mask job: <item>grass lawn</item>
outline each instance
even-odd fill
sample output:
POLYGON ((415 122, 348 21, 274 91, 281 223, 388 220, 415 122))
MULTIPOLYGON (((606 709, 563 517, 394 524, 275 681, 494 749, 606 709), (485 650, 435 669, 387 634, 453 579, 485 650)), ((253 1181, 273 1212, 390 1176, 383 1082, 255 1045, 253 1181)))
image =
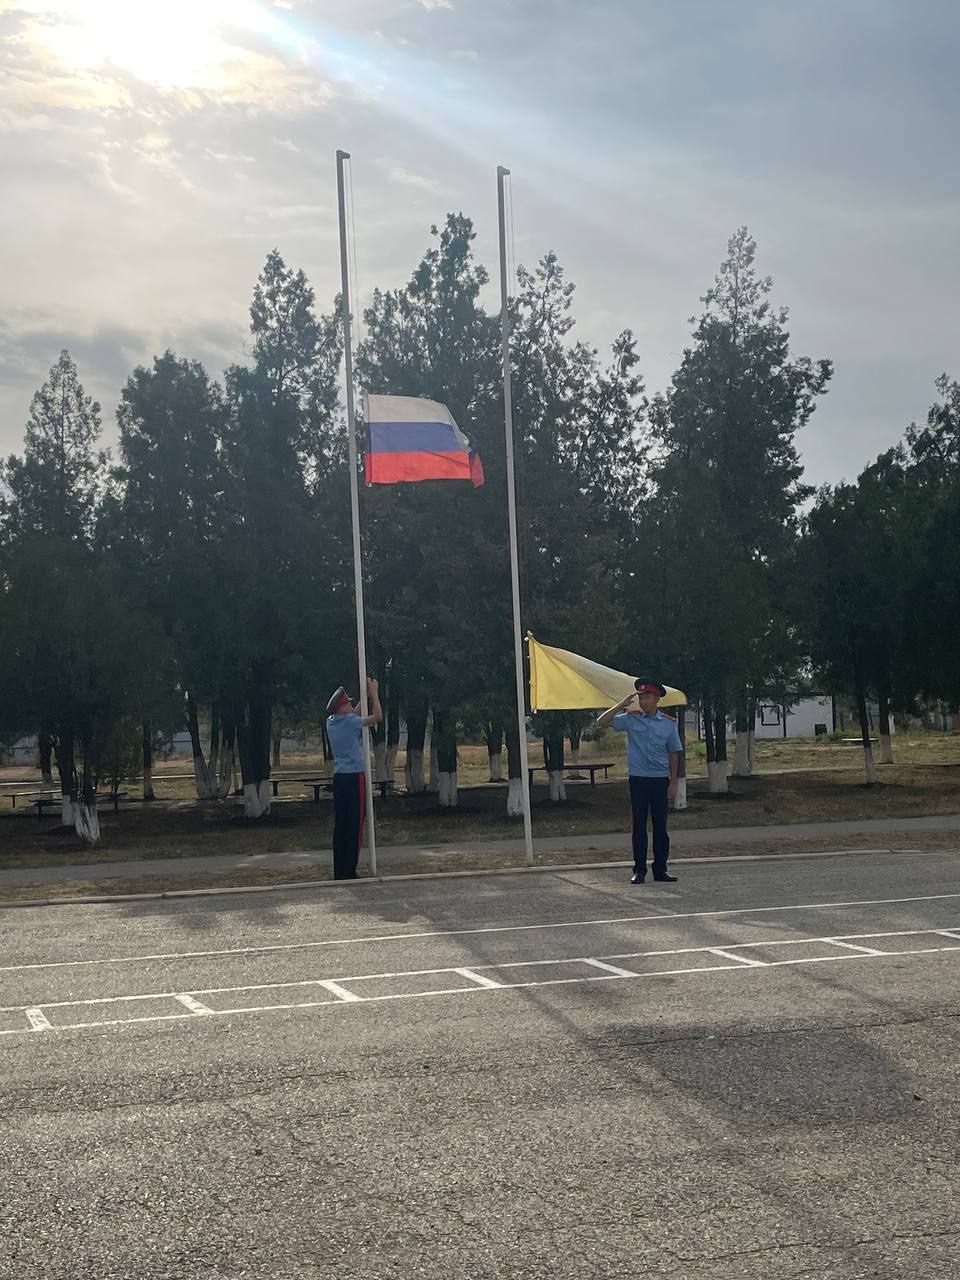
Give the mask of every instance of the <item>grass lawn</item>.
MULTIPOLYGON (((881 783, 873 788, 864 787, 855 749, 819 742, 757 743, 761 771, 751 779, 734 780, 727 796, 710 797, 697 771, 697 744, 691 743, 689 809, 671 816, 672 829, 767 825, 781 823, 960 813, 960 737, 932 734, 896 741, 896 754, 906 762, 879 768, 881 783), (811 759, 824 767, 811 768, 811 759)), ((0 866, 29 866, 216 854, 233 855, 329 848, 331 820, 331 800, 304 800, 295 785, 287 789, 291 798, 275 804, 270 818, 248 822, 234 803, 199 804, 189 799, 189 784, 160 784, 157 792, 164 797, 179 787, 180 797, 101 813, 102 843, 93 851, 86 849, 71 831, 60 832, 51 816, 39 823, 34 812, 10 809, 8 799, 0 799, 0 866)), ((378 840, 381 845, 431 846, 513 838, 522 834, 522 825, 505 819, 505 786, 486 785, 463 786, 457 810, 440 810, 433 795, 377 797, 378 840)), ((610 748, 623 747, 618 735, 583 752, 583 759, 612 759, 618 763, 608 783, 568 783, 566 803, 550 803, 545 783, 534 786, 534 834, 538 837, 585 835, 629 830, 629 808, 622 754, 610 748)), ((462 781, 487 775, 483 748, 463 748, 462 781)), ((283 770, 312 772, 318 769, 316 756, 284 759, 283 770)), ((2 781, 18 775, 36 778, 33 770, 4 770, 2 781)), ((185 772, 184 759, 167 763, 166 772, 185 772)))

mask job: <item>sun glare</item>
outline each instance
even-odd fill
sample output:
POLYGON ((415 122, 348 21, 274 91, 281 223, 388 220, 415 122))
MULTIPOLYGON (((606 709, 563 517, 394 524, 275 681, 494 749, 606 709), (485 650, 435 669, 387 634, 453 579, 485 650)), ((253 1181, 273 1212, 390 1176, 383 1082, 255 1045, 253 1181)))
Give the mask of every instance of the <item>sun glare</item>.
POLYGON ((276 35, 281 22, 269 5, 251 0, 48 0, 36 0, 27 6, 44 19, 35 36, 62 62, 74 68, 95 71, 112 67, 158 87, 184 88, 213 86, 221 80, 227 64, 241 59, 250 51, 249 37, 276 35))

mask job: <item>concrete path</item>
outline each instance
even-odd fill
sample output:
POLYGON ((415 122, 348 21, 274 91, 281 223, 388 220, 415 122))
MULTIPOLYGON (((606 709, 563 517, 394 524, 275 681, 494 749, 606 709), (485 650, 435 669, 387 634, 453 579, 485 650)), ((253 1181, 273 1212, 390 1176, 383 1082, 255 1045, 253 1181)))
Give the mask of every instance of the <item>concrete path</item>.
MULTIPOLYGON (((324 849, 315 851, 148 859, 0 869, 0 885, 20 885, 114 878, 159 877, 182 874, 305 868, 328 863, 331 851, 324 849)), ((960 844, 960 815, 938 815, 922 817, 785 824, 750 827, 725 827, 678 830, 670 834, 673 851, 723 844, 736 853, 738 846, 777 839, 835 838, 840 849, 844 836, 892 832, 904 834, 914 831, 957 831, 960 844)), ((466 855, 487 854, 504 856, 523 852, 523 840, 507 840, 378 847, 378 854, 383 870, 412 857, 441 859, 460 853, 466 855)), ((534 841, 537 854, 580 849, 588 862, 590 853, 621 849, 625 860, 630 858, 628 833, 610 833, 544 837, 534 841)))

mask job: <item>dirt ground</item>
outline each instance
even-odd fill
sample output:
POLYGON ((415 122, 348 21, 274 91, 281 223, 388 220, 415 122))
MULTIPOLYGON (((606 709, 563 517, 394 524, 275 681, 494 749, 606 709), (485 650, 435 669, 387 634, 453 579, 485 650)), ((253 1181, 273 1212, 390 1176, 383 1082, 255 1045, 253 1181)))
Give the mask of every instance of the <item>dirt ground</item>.
MULTIPOLYGON (((82 863, 145 858, 308 850, 330 847, 331 801, 305 799, 299 783, 284 787, 269 818, 247 821, 237 800, 201 804, 186 798, 124 803, 117 815, 108 809, 101 812, 102 842, 95 850, 86 849, 73 832, 60 830, 51 814, 38 821, 35 811, 10 808, 8 789, 0 789, 0 867, 82 863)), ((752 778, 732 781, 728 795, 711 798, 703 780, 691 775, 688 810, 671 815, 673 829, 768 825, 782 823, 960 813, 960 738, 930 734, 945 761, 881 766, 879 786, 865 787, 860 770, 842 767, 792 772, 760 772, 752 778)), ((396 795, 376 800, 378 839, 382 845, 432 845, 517 837, 521 828, 505 816, 505 787, 487 783, 462 786, 457 810, 439 809, 434 795, 396 795)), ((567 782, 567 801, 557 804, 549 800, 545 783, 536 783, 532 796, 536 837, 627 831, 629 824, 629 805, 623 767, 618 765, 607 783, 567 782)), ((799 744, 788 758, 792 763, 822 748, 799 744)), ((933 755, 925 741, 912 748, 915 755, 933 755)), ((167 766, 167 772, 184 772, 182 759, 167 766)), ((479 759, 468 762, 479 770, 479 759)))

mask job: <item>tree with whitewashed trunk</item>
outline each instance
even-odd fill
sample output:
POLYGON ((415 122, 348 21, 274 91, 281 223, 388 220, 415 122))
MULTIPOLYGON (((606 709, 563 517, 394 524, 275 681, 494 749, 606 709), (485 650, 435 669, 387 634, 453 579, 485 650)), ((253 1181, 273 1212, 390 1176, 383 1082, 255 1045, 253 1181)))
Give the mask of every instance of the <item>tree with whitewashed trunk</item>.
POLYGON ((458 801, 457 770, 457 720, 455 712, 449 708, 435 708, 433 712, 431 742, 436 753, 437 765, 437 792, 440 808, 456 808, 458 801))
POLYGON ((386 730, 385 756, 382 773, 383 780, 392 785, 395 783, 401 733, 401 718, 400 714, 401 692, 400 684, 396 669, 390 671, 386 684, 386 701, 383 705, 386 730))
POLYGON ((222 662, 223 688, 234 711, 246 817, 259 818, 270 813, 272 724, 277 707, 303 704, 337 637, 332 628, 331 591, 348 559, 347 477, 343 436, 337 419, 339 370, 342 346, 336 311, 328 318, 315 315, 313 292, 302 271, 289 270, 277 250, 270 252, 258 280, 251 307, 252 367, 232 366, 225 374, 226 418, 222 453, 226 478, 221 545, 222 595, 229 628, 222 662))
POLYGON ((519 729, 514 716, 513 721, 506 721, 505 734, 508 765, 508 789, 506 806, 507 816, 514 819, 523 817, 523 788, 529 785, 529 780, 523 777, 520 747, 519 729))
POLYGON ((677 721, 678 731, 684 750, 680 753, 675 794, 673 804, 674 810, 684 810, 688 807, 687 790, 686 747, 686 708, 682 706, 677 708, 677 721))
POLYGON ((937 399, 931 404, 925 422, 911 424, 906 433, 905 456, 905 494, 900 502, 902 541, 894 586, 907 585, 903 615, 906 622, 905 651, 897 662, 901 688, 909 682, 913 691, 927 697, 940 697, 953 707, 960 706, 960 485, 960 382, 944 374, 936 380, 937 399))
POLYGON ((52 762, 53 758, 53 741, 49 733, 41 732, 38 736, 38 759, 42 782, 42 788, 44 792, 51 791, 53 787, 52 762))
POLYGON ((567 726, 567 712, 544 712, 533 716, 533 729, 542 739, 544 765, 547 771, 549 799, 554 802, 565 801, 567 797, 564 778, 565 756, 565 737, 567 726))
POLYGON ((489 782, 498 783, 504 780, 502 771, 504 736, 502 726, 498 723, 488 722, 484 729, 484 740, 487 750, 489 777, 489 782))
POLYGON ((220 717, 217 697, 223 676, 220 665, 230 626, 224 607, 220 547, 224 532, 226 477, 222 454, 226 418, 222 394, 199 362, 185 359, 168 350, 149 365, 136 368, 123 387, 118 411, 120 463, 113 473, 120 492, 115 552, 122 561, 129 591, 150 607, 160 622, 176 660, 168 699, 176 702, 176 715, 190 734, 197 796, 204 800, 220 795, 220 717), (210 741, 209 760, 201 740, 200 722, 201 704, 209 707, 210 741))
POLYGON ((806 622, 810 656, 832 690, 849 692, 855 701, 862 739, 866 783, 870 786, 878 782, 867 702, 875 672, 878 643, 882 646, 886 606, 882 589, 882 578, 870 571, 873 561, 869 525, 857 486, 843 484, 819 490, 816 502, 806 517, 799 564, 806 585, 806 622))
MULTIPOLYGON (((744 227, 732 237, 714 284, 703 296, 704 312, 694 323, 693 338, 666 393, 654 398, 648 414, 659 453, 651 474, 656 489, 647 518, 655 525, 661 572, 671 584, 670 648, 676 662, 681 654, 701 695, 711 792, 722 793, 727 787, 726 716, 752 678, 766 682, 771 672, 754 670, 755 637, 767 630, 781 608, 774 589, 777 565, 789 555, 797 532, 799 506, 808 495, 795 443, 796 432, 807 422, 832 373, 830 361, 791 356, 786 311, 770 306, 771 280, 759 277, 754 266, 756 245, 744 227)), ((749 766, 749 741, 744 738, 737 765, 749 766)))
POLYGON ((455 726, 450 708, 467 706, 483 691, 485 660, 492 632, 509 640, 509 631, 500 624, 500 613, 509 618, 509 579, 503 514, 506 503, 500 457, 504 450, 497 324, 478 303, 488 276, 473 256, 474 227, 462 214, 450 214, 404 289, 376 293, 365 315, 368 336, 358 349, 357 366, 362 387, 378 393, 427 397, 447 405, 462 428, 476 441, 487 476, 484 488, 443 482, 369 487, 362 493, 364 542, 368 568, 368 649, 393 656, 403 672, 408 733, 406 778, 408 791, 423 788, 423 727, 427 699, 434 715, 426 790, 436 793, 444 808, 456 804, 455 726), (478 626, 478 601, 485 602, 483 627, 478 626))
POLYGON ((752 764, 750 746, 751 735, 754 728, 751 718, 751 700, 747 697, 742 697, 737 701, 734 721, 735 739, 735 746, 733 770, 733 777, 749 777, 752 773, 752 764))
MULTIPOLYGON (((639 437, 643 388, 633 335, 625 330, 614 340, 606 366, 593 347, 571 340, 574 290, 555 254, 547 253, 532 271, 519 270, 514 329, 514 417, 516 425, 519 500, 525 517, 519 552, 526 622, 536 636, 607 662, 630 635, 621 592, 625 545, 643 483, 645 453, 639 437)), ((565 735, 572 731, 575 751, 585 718, 559 711, 536 715, 532 724, 543 739, 549 796, 556 803, 567 798, 564 773, 565 735)), ((508 806, 518 806, 527 780, 515 778, 512 765, 508 806)))
POLYGON ((421 696, 409 696, 405 704, 407 733, 405 760, 405 789, 412 794, 419 794, 427 790, 427 784, 424 773, 424 746, 426 739, 428 716, 428 706, 421 696))
POLYGON ((13 718, 24 697, 44 708, 37 720, 21 723, 20 731, 28 731, 38 724, 55 749, 61 788, 61 825, 75 826, 78 807, 72 687, 74 667, 68 619, 79 609, 78 591, 91 580, 83 573, 92 556, 98 502, 106 484, 107 455, 96 448, 101 428, 100 405, 84 392, 75 363, 65 349, 31 402, 22 456, 11 456, 0 468, 0 553, 6 561, 8 584, 17 584, 8 599, 8 618, 20 611, 20 623, 35 633, 20 637, 15 648, 4 647, 4 666, 12 672, 14 653, 29 669, 35 687, 16 694, 10 706, 13 718), (31 571, 45 580, 34 584, 28 581, 31 571), (75 581, 64 570, 69 568, 81 574, 75 581))
POLYGON ((61 784, 63 826, 71 826, 88 845, 99 842, 98 787, 102 781, 136 765, 137 728, 143 695, 141 654, 150 652, 162 673, 166 669, 163 640, 152 621, 124 593, 119 566, 80 543, 62 544, 52 559, 47 537, 29 531, 3 550, 3 598, 0 602, 0 640, 5 658, 0 682, 0 730, 9 722, 19 730, 39 720, 49 725, 61 784), (117 748, 122 737, 128 742, 123 753, 117 748))

